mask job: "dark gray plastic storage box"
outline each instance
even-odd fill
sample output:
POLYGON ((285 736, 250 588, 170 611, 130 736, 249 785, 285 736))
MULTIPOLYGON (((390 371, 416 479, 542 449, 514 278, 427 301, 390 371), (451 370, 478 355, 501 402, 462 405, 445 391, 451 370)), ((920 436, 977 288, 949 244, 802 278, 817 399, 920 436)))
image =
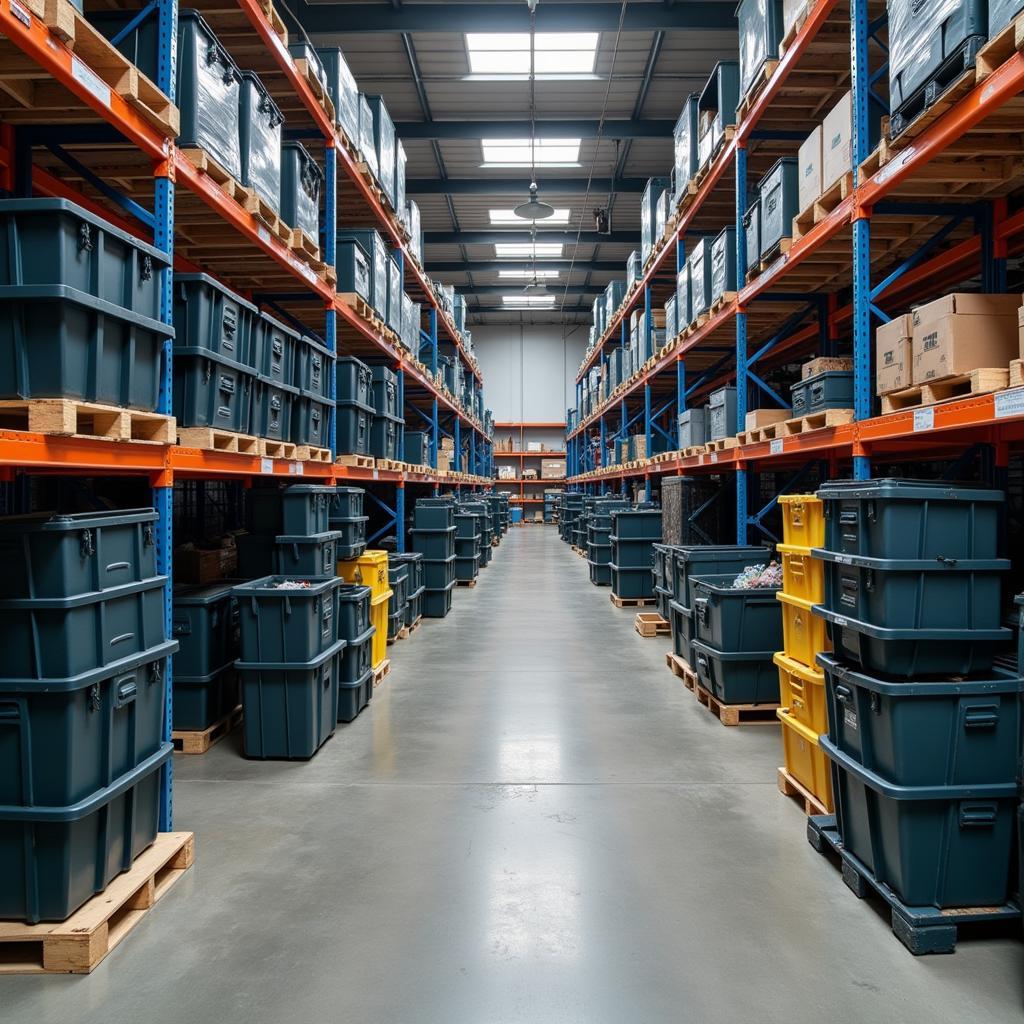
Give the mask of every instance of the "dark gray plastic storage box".
POLYGON ((368 668, 356 682, 339 682, 338 687, 339 691, 338 696, 337 721, 346 723, 355 719, 358 715, 371 701, 373 692, 373 675, 372 668, 368 668))
POLYGON ((773 661, 774 651, 722 651, 695 637, 691 643, 691 664, 696 672, 701 685, 724 704, 778 704, 780 695, 778 670, 773 661))
POLYGON ((698 133, 697 118, 698 96, 690 93, 685 99, 673 133, 674 139, 674 168, 673 172, 676 203, 686 194, 689 182, 697 170, 697 137, 698 133))
POLYGON ((255 398, 257 377, 253 371, 202 348, 176 350, 174 361, 173 409, 179 427, 199 426, 249 434, 253 428, 253 403, 255 398))
POLYGON ((416 528, 422 530, 447 530, 454 527, 455 506, 451 501, 443 499, 417 499, 414 511, 414 523, 416 528))
POLYGON ((174 273, 174 312, 175 346, 179 349, 202 349, 241 365, 255 369, 255 323, 259 315, 257 308, 228 289, 215 279, 205 274, 174 273))
POLYGON ((328 401, 310 397, 300 394, 294 398, 290 439, 293 443, 321 448, 330 448, 330 415, 333 405, 328 401))
POLYGON ((765 63, 769 60, 778 57, 779 47, 784 31, 782 0, 741 0, 736 9, 739 32, 740 96, 746 95, 757 79, 765 63))
POLYGON ((442 590, 455 580, 455 555, 453 554, 443 558, 423 558, 424 584, 428 591, 442 590))
POLYGON ((237 671, 233 663, 205 676, 184 676, 175 671, 173 679, 173 730, 178 731, 204 731, 228 716, 239 706, 240 695, 237 671))
POLYGON ((726 292, 735 292, 737 288, 736 264, 736 229, 732 226, 728 226, 721 231, 712 244, 711 251, 712 264, 711 273, 711 302, 713 303, 724 296, 726 292))
POLYGON ((396 373, 388 367, 383 365, 374 365, 371 369, 371 380, 372 404, 376 415, 400 418, 400 411, 398 407, 398 383, 396 373))
POLYGON ((650 565, 646 567, 621 566, 612 561, 609 565, 612 591, 618 598, 654 598, 653 575, 650 565))
POLYGON ((748 274, 759 267, 761 248, 761 205, 759 196, 752 201, 743 217, 743 221, 745 241, 745 262, 744 273, 748 274))
POLYGON ((448 614, 451 608, 453 591, 456 586, 456 582, 453 578, 448 584, 439 589, 426 588, 423 592, 422 597, 421 613, 424 618, 443 618, 448 614))
POLYGON ((728 652, 760 652, 781 650, 783 646, 782 615, 781 606, 775 597, 780 588, 772 587, 737 589, 731 587, 736 575, 730 573, 717 575, 697 575, 692 579, 693 611, 697 638, 719 651, 728 652))
POLYGON ((238 607, 240 635, 240 659, 247 663, 294 662, 308 662, 333 646, 339 637, 338 593, 343 581, 333 575, 318 578, 271 576, 236 586, 233 591, 238 607))
POLYGON ((395 152, 396 138, 395 127, 381 95, 367 95, 366 99, 373 116, 373 138, 377 161, 377 178, 393 210, 395 207, 395 152))
POLYGON ((678 415, 678 429, 677 442, 679 449, 706 444, 707 439, 705 421, 705 410, 701 408, 687 409, 678 415))
POLYGON ((338 242, 355 241, 367 255, 369 268, 370 292, 366 299, 381 319, 386 320, 388 308, 388 266, 389 252, 382 237, 373 229, 338 231, 338 242))
POLYGON ((338 402, 353 402, 372 412, 373 408, 372 373, 370 367, 355 357, 341 356, 336 361, 336 394, 338 402))
POLYGON ((247 525, 250 532, 268 534, 314 534, 329 530, 331 507, 336 495, 336 489, 327 485, 297 484, 286 487, 254 487, 247 494, 247 525))
MULTIPOLYGON (((415 550, 423 555, 424 562, 428 566, 438 560, 446 560, 453 556, 456 526, 440 529, 427 529, 416 527, 409 532, 415 550)), ((428 587, 435 587, 439 585, 430 583, 429 572, 426 580, 428 587)))
POLYGON ((768 563, 772 554, 771 548, 761 546, 708 545, 684 545, 676 547, 673 556, 674 572, 673 598, 683 609, 692 610, 692 578, 732 573, 735 578, 745 567, 768 563))
POLYGON ((418 431, 404 431, 404 461, 414 465, 429 465, 429 441, 426 433, 418 431))
POLYGON ((792 237, 792 221, 799 213, 798 184, 799 180, 797 159, 793 157, 783 157, 773 166, 760 182, 760 255, 763 260, 774 255, 782 239, 792 237))
POLYGON ((798 417, 829 409, 851 409, 853 405, 853 371, 827 371, 800 381, 791 388, 793 417, 798 417))
POLYGON ((376 632, 376 626, 370 625, 360 634, 349 640, 342 654, 339 669, 339 685, 350 685, 358 682, 364 678, 367 672, 372 672, 372 661, 373 639, 376 632))
POLYGON ((369 451, 375 458, 392 460, 397 459, 398 437, 403 425, 403 420, 388 416, 374 415, 371 423, 370 434, 369 451))
POLYGON ((251 189, 277 213, 279 209, 281 191, 281 141, 284 119, 279 109, 256 74, 245 70, 241 76, 239 124, 240 138, 240 184, 251 189))
POLYGON ((280 215, 286 225, 299 230, 319 249, 320 243, 320 206, 324 183, 324 173, 314 159, 300 142, 284 142, 281 148, 281 192, 280 215))
POLYGON ((291 386, 296 377, 299 339, 298 332, 263 312, 259 317, 255 327, 255 368, 260 375, 277 383, 291 386))
POLYGON ((352 145, 359 145, 359 96, 357 83, 348 66, 342 51, 338 48, 318 48, 317 52, 323 66, 329 94, 334 105, 336 125, 343 131, 352 145))
POLYGON ((319 576, 328 575, 333 577, 338 559, 337 544, 341 536, 340 531, 330 531, 313 535, 284 535, 275 537, 274 559, 275 573, 285 575, 319 576))
POLYGON ((336 423, 336 450, 340 454, 370 455, 370 431, 373 415, 372 408, 353 402, 339 401, 335 407, 336 423))
POLYGON ((175 588, 173 593, 172 634, 180 647, 174 659, 174 671, 175 681, 179 677, 204 677, 218 671, 238 657, 238 614, 232 598, 233 582, 216 582, 175 588))
POLYGON ((300 396, 297 389, 273 379, 259 375, 256 379, 255 395, 253 404, 252 431, 259 437, 277 441, 292 441, 291 433, 294 405, 300 396))
POLYGON ((298 341, 296 352, 294 384, 304 396, 324 400, 329 398, 331 382, 335 372, 334 363, 334 356, 326 347, 308 336, 301 336, 298 341))
POLYGON ((707 410, 707 424, 708 438, 712 441, 734 436, 738 433, 737 412, 737 391, 735 387, 728 386, 719 389, 711 393, 707 410))
POLYGON ((689 286, 689 310, 691 323, 699 316, 707 311, 711 302, 711 273, 712 269, 711 240, 705 237, 696 242, 687 259, 689 286))
POLYGON ((356 294, 369 305, 373 305, 373 285, 371 274, 370 258, 360 244, 352 240, 336 242, 336 253, 337 291, 341 294, 356 294))
POLYGON ((334 488, 329 513, 329 521, 347 521, 356 517, 362 516, 364 508, 364 499, 365 491, 360 488, 339 486, 334 488))
POLYGON ((699 97, 698 106, 698 124, 699 128, 698 149, 698 161, 701 168, 708 165, 724 141, 724 127, 736 124, 736 110, 739 100, 739 66, 737 61, 720 61, 715 67, 699 97))

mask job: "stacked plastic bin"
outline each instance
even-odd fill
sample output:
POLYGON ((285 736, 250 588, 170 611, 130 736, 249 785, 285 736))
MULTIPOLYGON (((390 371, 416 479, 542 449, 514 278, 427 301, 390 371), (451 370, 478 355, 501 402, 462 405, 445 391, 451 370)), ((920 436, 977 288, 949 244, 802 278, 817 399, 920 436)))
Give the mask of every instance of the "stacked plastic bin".
POLYGON ((422 614, 429 618, 443 618, 451 611, 452 591, 456 585, 455 572, 455 506, 452 500, 444 498, 421 498, 416 503, 414 511, 414 527, 411 533, 414 550, 421 554, 424 574, 424 586, 422 614))
POLYGON ((418 552, 407 552, 389 556, 389 562, 401 562, 406 564, 408 568, 407 581, 407 597, 405 617, 405 625, 412 628, 422 617, 422 603, 425 586, 424 577, 423 556, 418 552))
POLYGON ((330 528, 330 510, 335 488, 318 485, 293 485, 282 489, 276 486, 252 489, 247 496, 247 519, 248 533, 237 538, 239 576, 252 580, 265 575, 314 576, 333 575, 341 532, 330 528))
POLYGON ((362 554, 366 547, 366 529, 369 517, 363 514, 365 493, 362 489, 339 486, 334 489, 330 497, 329 514, 329 528, 340 534, 336 543, 336 557, 340 560, 355 558, 362 554))
POLYGON ((482 534, 482 520, 489 515, 482 503, 465 503, 460 505, 455 515, 455 577, 458 582, 470 582, 476 579, 479 573, 480 565, 482 534))
POLYGON ((572 492, 563 494, 559 520, 559 534, 562 540, 569 544, 574 544, 574 528, 575 520, 582 510, 584 496, 579 493, 572 492))
POLYGON ((374 365, 371 371, 371 390, 373 409, 373 416, 370 432, 370 454, 378 459, 397 460, 398 437, 405 427, 399 407, 397 374, 385 365, 374 365))
POLYGON ((672 562, 672 595, 669 604, 669 617, 674 654, 693 666, 691 644, 696 636, 693 607, 693 580, 700 576, 732 573, 734 577, 747 566, 766 563, 772 552, 766 547, 721 545, 682 545, 675 547, 672 562))
POLYGON ((338 561, 336 567, 338 575, 348 583, 368 587, 370 592, 369 599, 369 621, 375 630, 372 645, 372 668, 375 672, 386 660, 389 602, 392 596, 389 580, 387 552, 380 550, 366 550, 357 557, 338 561))
POLYGON ((232 593, 235 581, 218 581, 214 583, 175 587, 173 595, 172 634, 180 646, 174 660, 173 687, 173 729, 183 731, 203 731, 230 715, 239 704, 239 685, 234 663, 239 658, 239 635, 237 606, 232 593))
POLYGON ((887 888, 906 908, 995 908, 1005 904, 1016 883, 1016 864, 1011 866, 1016 826, 1020 740, 1020 675, 994 666, 994 657, 1008 646, 1010 631, 1000 627, 1002 578, 1010 563, 997 557, 1003 492, 941 483, 883 479, 829 483, 817 491, 824 504, 824 545, 811 552, 824 561, 824 599, 814 608, 827 622, 835 654, 817 656, 825 674, 828 732, 819 743, 832 764, 836 818, 843 859, 859 875, 887 888))
POLYGON ((342 582, 332 575, 306 576, 271 575, 236 587, 233 592, 238 604, 241 656, 236 665, 241 680, 243 715, 243 749, 246 757, 258 759, 310 759, 334 732, 338 714, 338 684, 346 640, 339 638, 339 614, 338 593, 342 582))
POLYGON ((612 591, 615 597, 629 599, 644 599, 654 597, 653 556, 653 545, 661 541, 661 511, 654 509, 612 510, 609 540, 611 547, 611 558, 610 567, 612 591))
POLYGON ((825 539, 822 501, 813 495, 781 495, 777 500, 783 515, 783 543, 778 546, 783 568, 783 588, 777 596, 782 605, 784 650, 776 654, 774 660, 778 668, 781 708, 776 712, 781 724, 786 771, 831 811, 833 806, 831 779, 828 763, 819 745, 819 736, 827 731, 827 721, 823 671, 817 663, 817 654, 831 650, 823 620, 812 612, 812 607, 824 600, 824 563, 812 556, 812 549, 820 547, 825 539))
POLYGON ((389 643, 396 641, 400 632, 405 626, 409 586, 409 566, 405 563, 389 556, 388 571, 388 576, 391 593, 388 608, 388 622, 387 639, 389 643))
POLYGON ((611 513, 615 510, 627 510, 631 507, 629 502, 623 500, 601 499, 596 504, 587 521, 587 552, 590 582, 597 586, 611 586, 611 543, 609 538, 611 533, 611 513))
POLYGON ((672 577, 674 560, 675 546, 662 544, 654 544, 652 550, 653 587, 658 612, 666 622, 670 620, 671 611, 669 606, 672 599, 672 577))
POLYGON ((374 412, 372 401, 372 372, 367 365, 355 357, 345 356, 338 358, 336 366, 336 448, 338 453, 368 456, 370 452, 370 438, 374 412))
POLYGON ((476 511, 479 516, 479 528, 481 536, 479 551, 479 567, 483 568, 489 565, 493 556, 493 540, 495 536, 494 517, 484 501, 477 501, 471 505, 471 509, 476 511))
POLYGON ((153 509, 76 515, 43 514, 0 519, 0 547, 5 571, 0 578, 0 633, 5 651, 0 678, 0 717, 3 721, 0 763, 0 920, 62 921, 124 871, 157 837, 161 767, 171 758, 172 744, 163 741, 168 659, 178 647, 165 633, 164 606, 166 577, 157 575, 153 509))

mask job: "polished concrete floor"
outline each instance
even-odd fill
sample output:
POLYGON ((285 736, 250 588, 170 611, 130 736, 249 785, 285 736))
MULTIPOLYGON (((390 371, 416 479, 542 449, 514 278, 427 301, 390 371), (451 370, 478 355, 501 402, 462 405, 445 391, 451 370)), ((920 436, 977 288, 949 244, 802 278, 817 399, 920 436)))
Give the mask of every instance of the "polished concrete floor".
POLYGON ((916 1022, 982 1024, 1020 1020, 1024 1003, 1024 945, 1012 938, 963 941, 954 956, 914 959, 891 934, 886 916, 852 896, 834 865, 807 846, 802 812, 775 789, 780 740, 775 728, 722 728, 664 668, 665 641, 637 637, 629 610, 616 610, 551 527, 513 529, 474 589, 456 591, 453 613, 392 648, 393 670, 366 711, 307 764, 245 762, 231 739, 201 758, 176 759, 175 825, 197 832, 197 865, 91 977, 0 978, 0 1021, 123 1024, 180 1021, 223 1024, 636 1024, 916 1022))

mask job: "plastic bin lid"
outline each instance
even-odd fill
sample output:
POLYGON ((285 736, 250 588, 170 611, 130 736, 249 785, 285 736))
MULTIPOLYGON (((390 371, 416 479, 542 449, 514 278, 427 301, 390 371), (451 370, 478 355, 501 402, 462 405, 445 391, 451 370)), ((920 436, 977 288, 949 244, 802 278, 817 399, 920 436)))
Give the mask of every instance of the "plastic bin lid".
POLYGON ((371 587, 358 584, 343 583, 338 587, 337 594, 339 600, 348 603, 355 603, 363 600, 369 597, 371 591, 371 587))
POLYGON ((0 610, 26 609, 31 611, 64 610, 83 607, 160 588, 166 585, 167 576, 158 576, 115 586, 100 590, 87 592, 64 597, 40 598, 5 598, 0 601, 0 610))
POLYGON ((0 518, 0 533, 58 532, 79 530, 97 527, 114 526, 157 521, 158 513, 152 508, 135 509, 66 514, 53 512, 41 512, 0 518))
POLYGON ((117 320, 147 329, 155 333, 168 337, 175 337, 175 330, 172 326, 94 296, 75 288, 61 284, 49 285, 20 285, 0 287, 0 291, 9 296, 16 294, 18 299, 23 301, 46 300, 76 305, 91 312, 103 313, 117 320))
POLYGON ((175 346, 174 355, 175 360, 180 358, 191 357, 203 358, 232 369, 254 379, 258 377, 256 372, 248 365, 232 359, 218 352, 202 346, 175 346))
MULTIPOLYGON (((260 321, 271 325, 275 328, 292 337, 297 339, 299 336, 299 332, 266 313, 261 311, 260 316, 260 321)), ((295 145, 299 145, 297 142, 295 145)))
POLYGON ((196 271, 196 273, 175 273, 173 280, 176 286, 181 283, 201 283, 214 290, 230 296, 232 300, 254 313, 258 312, 257 307, 227 287, 223 283, 207 274, 196 271))
POLYGON ((339 578, 334 576, 271 575, 237 585, 234 589, 234 594, 239 597, 246 596, 277 597, 283 599, 298 597, 317 596, 332 589, 337 589, 340 585, 339 578), (282 586, 282 584, 304 584, 301 586, 282 586))
POLYGON ((348 365, 355 364, 365 369, 369 369, 366 363, 355 356, 346 355, 337 357, 337 363, 340 365, 348 365))
MULTIPOLYGON (((959 695, 972 696, 990 694, 1018 693, 1024 690, 1024 679, 1017 673, 995 667, 987 678, 967 680, 957 677, 946 679, 895 681, 875 677, 844 663, 830 654, 819 653, 816 660, 828 676, 842 682, 850 683, 878 694, 893 697, 940 696, 959 695)), ((804 666, 795 663, 806 672, 810 671, 804 666)))
POLYGON ((938 557, 927 559, 889 559, 858 555, 848 555, 821 548, 811 548, 812 557, 828 562, 875 570, 881 572, 966 572, 970 571, 989 572, 1002 572, 1011 570, 1011 561, 1004 559, 961 559, 955 558, 945 559, 938 557))
POLYGON ((882 478, 869 481, 844 480, 824 483, 819 488, 815 495, 823 500, 849 498, 884 498, 889 500, 982 502, 1001 503, 1006 499, 1003 491, 977 488, 969 484, 955 485, 929 481, 909 480, 894 478, 882 478))
POLYGON ((279 535, 275 537, 275 543, 280 544, 309 545, 319 545, 340 539, 343 536, 342 531, 326 531, 318 534, 302 535, 279 535))
POLYGON ((1000 627, 989 629, 936 629, 908 628, 885 628, 836 613, 821 604, 814 604, 811 611, 837 627, 848 628, 872 638, 891 642, 898 641, 938 641, 952 644, 982 642, 1006 642, 1012 637, 1011 629, 1000 627))
POLYGON ((261 374, 255 374, 256 378, 258 382, 266 387, 274 388, 286 393, 290 393, 294 396, 301 396, 301 391, 299 388, 265 376, 261 374))
POLYGON ((724 662, 754 662, 759 661, 772 662, 775 651, 757 652, 735 651, 723 651, 702 640, 694 639, 690 642, 694 647, 702 650, 710 655, 716 660, 724 662))
POLYGON ((174 607, 183 606, 200 606, 212 604, 229 597, 237 585, 244 585, 245 581, 239 580, 219 580, 211 583, 176 586, 173 591, 173 603, 174 607))
POLYGON ((305 672, 317 669, 342 651, 348 646, 348 641, 341 639, 330 646, 326 651, 322 652, 309 662, 302 663, 290 662, 244 662, 240 660, 235 663, 235 667, 241 671, 246 671, 305 672))

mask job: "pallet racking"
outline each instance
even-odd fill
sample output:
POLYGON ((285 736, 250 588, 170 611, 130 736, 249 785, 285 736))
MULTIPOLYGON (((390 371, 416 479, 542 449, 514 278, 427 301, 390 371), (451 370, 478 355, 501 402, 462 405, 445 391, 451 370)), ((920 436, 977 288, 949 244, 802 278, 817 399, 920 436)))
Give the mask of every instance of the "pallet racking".
POLYGON ((650 497, 652 482, 665 475, 733 474, 736 487, 736 541, 745 544, 751 531, 768 532, 763 521, 779 493, 798 487, 811 467, 828 476, 846 469, 856 478, 869 478, 873 460, 955 459, 984 445, 994 474, 1006 468, 1010 445, 1024 439, 1024 388, 979 395, 877 416, 872 373, 873 326, 913 302, 925 301, 976 277, 986 291, 1005 291, 1007 258, 1024 252, 1024 214, 1010 211, 1006 196, 1024 184, 1018 128, 1024 104, 1024 61, 1021 19, 984 48, 975 71, 942 96, 899 137, 869 150, 869 99, 880 100, 876 86, 886 73, 885 5, 874 0, 810 0, 803 24, 786 38, 778 65, 743 105, 744 114, 707 170, 682 198, 668 232, 640 280, 584 360, 576 380, 579 409, 587 370, 607 361, 611 346, 628 343, 629 314, 642 309, 649 340, 654 303, 670 295, 690 237, 737 225, 738 288, 690 329, 653 354, 635 377, 567 433, 570 487, 594 493, 640 481, 650 497), (639 423, 651 452, 656 438, 674 450, 675 415, 717 387, 737 382, 737 433, 744 431, 745 412, 761 404, 788 405, 764 379, 764 372, 797 357, 834 354, 844 336, 852 341, 855 393, 853 422, 688 456, 678 451, 628 466, 601 466, 597 453, 639 423), (849 88, 853 97, 853 158, 849 180, 815 208, 802 236, 746 282, 743 220, 750 183, 781 155, 794 155, 808 128, 849 88), (768 499, 760 509, 750 503, 757 492, 768 499))
MULTIPOLYGON (((245 65, 258 73, 287 120, 288 137, 301 138, 325 170, 325 228, 319 259, 313 262, 291 248, 225 176, 201 156, 175 146, 178 113, 174 105, 178 0, 152 0, 141 8, 132 24, 151 17, 156 22, 157 72, 153 83, 107 42, 67 0, 0 0, 0 194, 69 198, 153 244, 171 257, 173 269, 207 271, 288 321, 320 336, 331 351, 386 360, 397 370, 402 411, 424 423, 430 437, 430 469, 421 473, 210 450, 165 443, 0 429, 0 482, 10 483, 23 474, 62 474, 83 477, 135 476, 147 479, 160 517, 157 539, 159 573, 172 577, 173 486, 179 480, 247 482, 256 477, 303 478, 327 484, 358 482, 388 519, 373 539, 393 529, 403 551, 406 488, 489 488, 493 465, 491 440, 482 423, 437 381, 439 347, 449 345, 479 386, 480 370, 413 254, 408 235, 362 167, 357 150, 339 129, 286 44, 286 32, 270 0, 235 0, 227 5, 195 4, 228 48, 243 47, 245 65), (429 365, 419 362, 335 289, 334 256, 338 221, 376 227, 390 244, 401 266, 405 289, 427 307, 420 340, 430 353, 429 365), (453 438, 455 455, 451 471, 437 471, 437 456, 443 437, 453 438), (462 465, 463 439, 468 440, 467 466, 462 465)), ((158 413, 172 410, 172 346, 166 345, 158 413)), ((160 830, 172 829, 172 771, 169 763, 163 777, 160 830)), ((161 319, 172 322, 172 271, 162 273, 161 319)), ((167 679, 165 740, 171 736, 171 672, 167 679)), ((164 599, 169 631, 172 599, 170 581, 164 599)), ((333 416, 330 451, 336 454, 333 416)))
POLYGON ((527 462, 539 462, 545 459, 565 459, 567 454, 564 449, 558 450, 527 451, 527 434, 532 432, 544 435, 564 431, 566 424, 562 422, 495 422, 495 431, 512 433, 514 447, 512 451, 493 450, 494 461, 508 461, 519 467, 520 476, 513 479, 497 479, 494 486, 499 490, 512 485, 510 503, 524 506, 544 504, 544 498, 530 492, 537 487, 547 487, 564 483, 565 478, 543 479, 538 475, 537 479, 526 480, 521 477, 522 469, 527 468, 527 462))

